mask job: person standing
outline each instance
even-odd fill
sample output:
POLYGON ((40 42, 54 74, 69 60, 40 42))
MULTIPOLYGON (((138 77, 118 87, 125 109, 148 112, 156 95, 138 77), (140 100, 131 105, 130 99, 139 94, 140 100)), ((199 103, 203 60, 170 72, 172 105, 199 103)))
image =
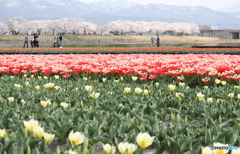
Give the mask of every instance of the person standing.
POLYGON ((38 34, 36 32, 34 35, 34 46, 37 48, 39 48, 38 38, 38 34))
POLYGON ((28 38, 27 34, 25 34, 24 41, 23 49, 24 47, 25 49, 25 46, 26 44, 28 49, 28 38))
POLYGON ((153 47, 155 43, 155 38, 153 37, 151 37, 151 46, 153 47))
POLYGON ((58 41, 59 41, 59 37, 56 35, 55 35, 54 39, 53 43, 54 41, 54 47, 55 49, 55 45, 59 46, 58 41))
POLYGON ((160 40, 159 36, 157 36, 157 39, 156 44, 158 48, 160 45, 160 40))
POLYGON ((62 48, 62 35, 60 33, 59 40, 59 48, 62 48))
POLYGON ((31 36, 31 40, 30 41, 32 49, 34 46, 34 37, 32 32, 31 36))

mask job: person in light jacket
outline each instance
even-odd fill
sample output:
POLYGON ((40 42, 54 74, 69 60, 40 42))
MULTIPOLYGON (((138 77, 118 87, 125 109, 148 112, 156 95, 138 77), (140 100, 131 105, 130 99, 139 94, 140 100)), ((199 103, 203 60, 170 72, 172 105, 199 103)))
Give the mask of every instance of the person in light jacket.
POLYGON ((28 49, 28 38, 27 34, 25 34, 24 39, 23 49, 24 47, 25 49, 25 45, 26 45, 28 49))
POLYGON ((56 44, 59 48, 59 38, 56 34, 53 41, 54 43, 54 49, 56 44))

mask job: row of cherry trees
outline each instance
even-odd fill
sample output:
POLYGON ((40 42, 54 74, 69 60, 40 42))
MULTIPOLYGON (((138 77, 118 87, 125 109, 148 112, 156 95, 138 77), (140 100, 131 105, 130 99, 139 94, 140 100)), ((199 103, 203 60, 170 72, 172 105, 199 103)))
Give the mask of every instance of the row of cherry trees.
POLYGON ((152 22, 138 21, 134 22, 126 20, 119 20, 105 24, 94 24, 83 19, 79 18, 64 18, 57 20, 33 20, 29 21, 21 17, 13 17, 9 18, 5 18, 0 24, 0 35, 8 34, 9 35, 22 35, 26 33, 29 34, 33 33, 37 33, 40 35, 55 35, 60 33, 64 35, 110 35, 108 34, 117 35, 124 35, 128 33, 132 33, 140 35, 144 33, 166 34, 175 35, 187 35, 197 33, 199 33, 199 28, 196 24, 188 23, 184 23, 180 22, 176 23, 161 22, 157 21, 152 22))

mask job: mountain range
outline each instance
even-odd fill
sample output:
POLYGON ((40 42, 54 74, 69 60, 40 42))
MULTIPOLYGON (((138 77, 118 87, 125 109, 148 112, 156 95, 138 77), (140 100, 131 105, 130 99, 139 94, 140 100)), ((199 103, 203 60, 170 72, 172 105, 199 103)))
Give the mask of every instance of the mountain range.
POLYGON ((133 21, 145 21, 152 22, 150 21, 175 22, 181 22, 194 23, 198 25, 207 25, 216 26, 221 28, 232 27, 240 27, 240 12, 238 12, 240 7, 240 0, 237 4, 231 8, 225 8, 221 10, 213 10, 209 8, 201 6, 178 6, 162 4, 155 4, 141 5, 137 3, 124 0, 106 0, 98 1, 91 3, 87 3, 81 2, 77 0, 45 0, 0 0, 0 21, 7 17, 22 17, 28 20, 51 20, 63 18, 82 18, 93 23, 103 24, 122 19, 133 21))

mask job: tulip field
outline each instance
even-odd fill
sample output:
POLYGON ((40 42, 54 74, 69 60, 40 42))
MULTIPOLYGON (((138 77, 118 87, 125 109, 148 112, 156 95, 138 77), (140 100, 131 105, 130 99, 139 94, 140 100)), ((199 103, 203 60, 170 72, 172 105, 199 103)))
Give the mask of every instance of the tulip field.
POLYGON ((208 54, 58 54, 52 55, 14 54, 10 55, 2 54, 0 59, 0 154, 7 154, 163 154, 240 154, 240 55, 208 54))

